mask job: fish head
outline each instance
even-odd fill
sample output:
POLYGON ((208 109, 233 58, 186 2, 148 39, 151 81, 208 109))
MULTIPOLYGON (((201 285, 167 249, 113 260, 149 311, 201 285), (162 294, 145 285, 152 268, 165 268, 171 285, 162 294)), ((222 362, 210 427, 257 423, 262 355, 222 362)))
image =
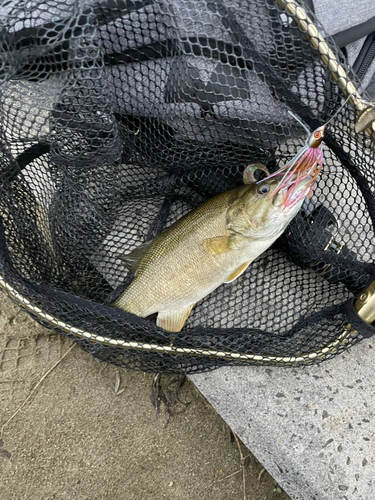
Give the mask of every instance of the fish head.
POLYGON ((278 189, 284 174, 280 174, 270 179, 265 179, 257 183, 251 185, 245 196, 243 207, 244 213, 248 222, 246 229, 242 232, 245 236, 256 239, 270 239, 278 237, 284 230, 292 219, 299 211, 305 198, 312 190, 311 177, 306 177, 299 180, 297 175, 293 175, 288 183, 283 186, 282 189, 278 189))

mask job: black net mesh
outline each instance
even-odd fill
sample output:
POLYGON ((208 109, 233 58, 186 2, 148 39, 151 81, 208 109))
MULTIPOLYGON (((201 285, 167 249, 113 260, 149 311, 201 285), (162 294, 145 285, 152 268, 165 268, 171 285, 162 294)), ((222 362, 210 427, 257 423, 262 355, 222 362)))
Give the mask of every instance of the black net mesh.
MULTIPOLYGON (((109 306, 133 279, 118 257, 149 240, 193 208, 217 194, 242 184, 245 165, 261 161, 273 172, 287 162, 306 141, 306 132, 287 112, 291 111, 312 129, 324 123, 340 108, 343 98, 327 66, 294 22, 274 0, 198 1, 150 1, 107 0, 102 2, 61 0, 3 2, 1 8, 0 181, 0 256, 1 284, 18 303, 43 324, 71 336, 95 356, 120 365, 143 370, 186 373, 210 369, 228 363, 270 363, 290 366, 329 358, 362 338, 361 332, 346 331, 347 311, 356 295, 375 279, 374 252, 375 202, 374 140, 367 134, 354 133, 355 114, 347 103, 327 127, 323 168, 313 194, 279 240, 232 283, 223 285, 198 303, 180 333, 170 333, 156 326, 154 317, 143 319, 109 306)), ((330 47, 352 79, 341 53, 328 41, 330 47)))

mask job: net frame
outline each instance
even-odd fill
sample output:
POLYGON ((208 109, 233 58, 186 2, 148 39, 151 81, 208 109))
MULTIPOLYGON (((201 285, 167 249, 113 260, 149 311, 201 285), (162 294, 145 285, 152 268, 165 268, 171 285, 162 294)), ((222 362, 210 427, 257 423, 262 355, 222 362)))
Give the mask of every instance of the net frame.
MULTIPOLYGON (((79 328, 61 318, 56 315, 45 312, 37 305, 32 303, 22 292, 22 284, 19 290, 7 281, 6 273, 0 276, 0 285, 13 300, 44 325, 51 327, 75 339, 82 339, 82 346, 95 354, 92 346, 129 350, 136 352, 143 352, 174 356, 178 357, 180 363, 181 356, 191 358, 198 366, 197 371, 219 366, 221 362, 290 366, 304 365, 330 358, 356 342, 361 337, 357 330, 347 325, 344 330, 339 332, 334 340, 322 345, 320 349, 296 356, 262 355, 244 352, 236 352, 229 350, 205 349, 163 344, 156 342, 138 342, 121 338, 112 338, 79 328), (199 358, 209 358, 218 361, 205 369, 199 363, 199 358)), ((318 52, 323 64, 327 66, 333 78, 336 82, 344 97, 349 97, 348 102, 353 108, 357 116, 363 111, 365 104, 355 86, 349 77, 344 67, 340 64, 331 48, 305 10, 295 0, 276 0, 277 4, 293 19, 301 33, 308 39, 312 49, 318 52)), ((366 133, 370 136, 371 140, 375 140, 375 128, 374 123, 371 129, 367 129, 366 133)), ((117 353, 107 357, 116 364, 117 353)), ((343 308, 332 312, 337 314, 342 313, 343 308)), ((181 368, 174 367, 173 372, 181 368)), ((330 146, 335 147, 332 142, 330 146)))

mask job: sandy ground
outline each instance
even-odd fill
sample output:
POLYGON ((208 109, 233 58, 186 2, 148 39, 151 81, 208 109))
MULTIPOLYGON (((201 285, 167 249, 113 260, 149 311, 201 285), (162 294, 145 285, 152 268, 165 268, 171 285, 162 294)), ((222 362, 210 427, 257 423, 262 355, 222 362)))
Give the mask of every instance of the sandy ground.
MULTIPOLYGON (((181 402, 167 408, 162 401, 159 415, 151 401, 150 393, 154 376, 118 368, 98 361, 75 346, 38 387, 24 406, 5 427, 0 445, 0 500, 48 500, 52 499, 97 500, 189 499, 241 500, 245 499, 243 482, 245 477, 247 500, 288 500, 288 496, 278 488, 271 476, 265 471, 258 477, 263 468, 242 444, 242 453, 245 459, 245 473, 243 477, 239 448, 229 428, 222 419, 208 404, 188 379, 180 389, 179 398, 181 402)), ((28 396, 41 378, 71 347, 71 341, 40 326, 1 293, 0 298, 0 427, 6 422, 28 396)), ((175 394, 180 378, 161 376, 163 394, 175 394)))

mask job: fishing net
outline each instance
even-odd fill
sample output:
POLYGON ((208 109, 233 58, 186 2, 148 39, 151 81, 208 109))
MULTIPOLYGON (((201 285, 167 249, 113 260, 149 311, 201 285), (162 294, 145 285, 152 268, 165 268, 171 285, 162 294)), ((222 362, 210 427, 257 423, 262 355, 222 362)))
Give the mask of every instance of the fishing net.
POLYGON ((370 133, 354 133, 356 115, 348 102, 341 109, 345 77, 333 73, 337 63, 360 89, 342 54, 328 38, 325 43, 295 18, 306 16, 301 8, 294 15, 284 7, 295 2, 267 0, 204 1, 176 0, 106 0, 102 2, 47 0, 33 2, 3 1, 1 10, 0 179, 0 284, 14 300, 39 322, 71 337, 94 356, 121 366, 149 371, 189 373, 211 369, 227 363, 297 365, 328 359, 372 333, 354 322, 353 299, 375 279, 374 250, 375 200, 374 141, 370 133), (312 130, 339 112, 328 125, 324 147, 324 166, 313 193, 280 239, 254 262, 235 282, 223 285, 198 303, 180 333, 170 333, 156 326, 155 317, 141 318, 110 306, 133 279, 118 257, 154 237, 184 214, 215 195, 242 184, 242 173, 248 164, 261 161, 272 173, 293 157, 306 140, 306 131, 287 111, 291 111, 312 130), (345 328, 349 320, 357 329, 345 328))

